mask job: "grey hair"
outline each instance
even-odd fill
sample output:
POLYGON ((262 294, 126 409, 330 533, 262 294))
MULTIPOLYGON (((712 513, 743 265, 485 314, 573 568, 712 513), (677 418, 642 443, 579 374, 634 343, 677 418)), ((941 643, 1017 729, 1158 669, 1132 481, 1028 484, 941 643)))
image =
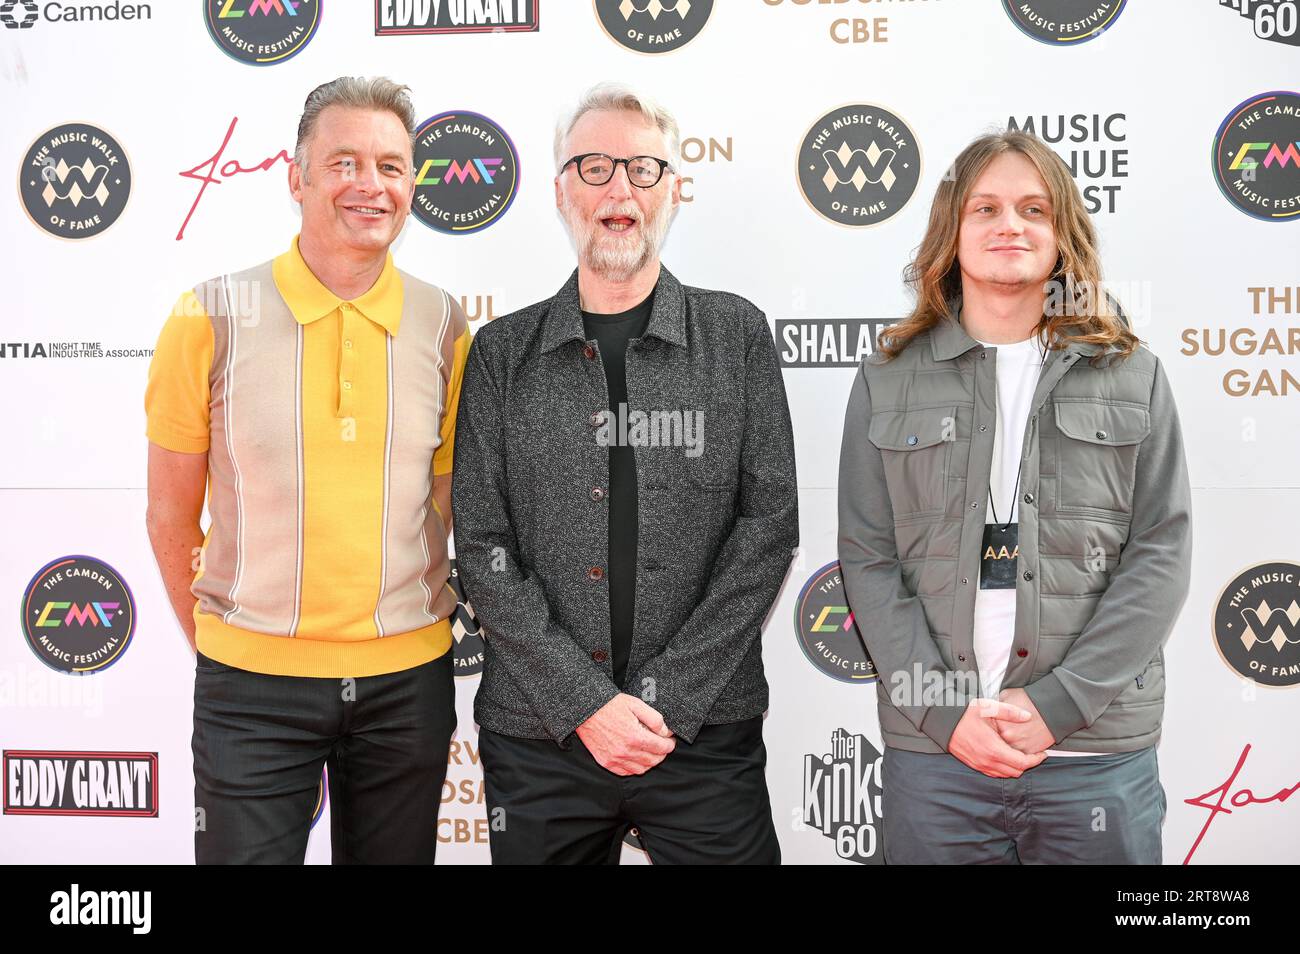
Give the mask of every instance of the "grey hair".
POLYGON ((656 125, 666 138, 670 154, 666 158, 679 175, 681 170, 680 130, 677 121, 669 111, 647 96, 624 83, 604 82, 592 87, 582 95, 574 109, 557 124, 554 141, 554 156, 557 173, 560 166, 568 157, 564 153, 566 142, 576 124, 586 113, 599 110, 626 110, 640 113, 647 121, 656 125))
POLYGON ((342 76, 318 86, 307 96, 298 129, 294 160, 301 168, 306 169, 306 144, 314 134, 321 112, 332 105, 392 112, 401 121, 409 136, 413 153, 415 140, 415 115, 409 96, 410 88, 383 77, 366 78, 342 76))

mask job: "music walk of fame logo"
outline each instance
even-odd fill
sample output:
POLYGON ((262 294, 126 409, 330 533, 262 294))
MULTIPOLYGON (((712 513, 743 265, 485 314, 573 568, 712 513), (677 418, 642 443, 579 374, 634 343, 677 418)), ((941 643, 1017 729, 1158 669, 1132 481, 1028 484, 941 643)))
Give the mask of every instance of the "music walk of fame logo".
POLYGON ((1235 107, 1224 120, 1215 135, 1212 156, 1216 181, 1223 195, 1238 209, 1255 218, 1275 222, 1300 220, 1300 93, 1284 91, 1271 91, 1254 96, 1235 107))
POLYGON ((481 626, 466 595, 459 577, 457 561, 453 559, 450 563, 449 583, 458 600, 451 622, 454 658, 454 673, 457 677, 478 675, 482 671, 485 649, 481 626))
POLYGON ((111 227, 124 211, 131 192, 132 178, 130 163, 123 148, 114 137, 102 129, 86 123, 70 122, 55 127, 42 134, 29 148, 19 169, 19 190, 24 209, 33 222, 51 235, 67 239, 81 239, 96 236, 111 227))
POLYGON ((1221 657, 1233 670, 1261 685, 1286 688, 1300 684, 1300 565, 1289 562, 1271 562, 1253 566, 1238 574, 1221 593, 1214 609, 1212 624, 1215 643, 1221 657))
POLYGON ((681 48, 699 35, 710 17, 713 7, 713 0, 593 0, 598 21, 609 37, 621 45, 636 52, 651 54, 667 53, 681 48))
POLYGON ((802 650, 815 667, 838 680, 856 684, 876 681, 877 671, 867 654, 844 591, 840 565, 837 560, 821 568, 806 582, 796 601, 794 625, 802 650))
POLYGON ((1003 0, 1003 7, 1008 16, 1022 32, 1043 43, 1059 46, 1079 44, 1095 39, 1111 26, 1124 10, 1127 0, 1003 0))
POLYGON ((903 209, 916 190, 921 172, 921 152, 911 129, 900 117, 881 106, 859 103, 837 107, 813 123, 800 145, 797 158, 797 180, 805 200, 819 215, 836 224, 855 227, 871 226, 887 220, 903 209))

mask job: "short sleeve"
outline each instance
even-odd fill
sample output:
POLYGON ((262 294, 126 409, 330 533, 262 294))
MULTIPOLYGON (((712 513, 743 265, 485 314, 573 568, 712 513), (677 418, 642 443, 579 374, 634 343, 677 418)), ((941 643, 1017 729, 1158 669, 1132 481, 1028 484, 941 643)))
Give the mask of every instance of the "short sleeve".
POLYGON ((150 364, 145 395, 148 440, 168 450, 186 453, 205 453, 209 446, 209 373, 213 357, 214 341, 212 325, 201 303, 191 290, 179 298, 161 332, 150 364))
POLYGON ((448 390, 440 426, 441 442, 434 455, 433 470, 436 477, 451 473, 453 466, 455 432, 462 379, 472 337, 469 331, 467 318, 460 305, 448 297, 452 310, 452 316, 447 335, 452 338, 452 359, 448 390))

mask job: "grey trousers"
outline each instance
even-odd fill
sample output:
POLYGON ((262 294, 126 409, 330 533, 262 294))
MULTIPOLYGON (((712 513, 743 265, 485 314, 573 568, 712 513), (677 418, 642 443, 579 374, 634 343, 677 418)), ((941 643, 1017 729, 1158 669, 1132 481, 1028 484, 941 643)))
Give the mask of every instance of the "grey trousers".
POLYGON ((949 754, 915 753, 886 746, 882 768, 884 853, 888 864, 1161 864, 1161 832, 1166 812, 1166 797, 1159 780, 1155 746, 1133 752, 1101 756, 1049 757, 1017 779, 989 778, 949 754))

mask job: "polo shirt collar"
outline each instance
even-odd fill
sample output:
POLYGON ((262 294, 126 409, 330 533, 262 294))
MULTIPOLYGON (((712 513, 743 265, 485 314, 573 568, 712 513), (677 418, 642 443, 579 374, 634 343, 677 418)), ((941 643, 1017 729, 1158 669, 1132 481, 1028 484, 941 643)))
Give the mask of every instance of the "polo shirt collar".
MULTIPOLYGON (((274 259, 272 271, 276 286, 295 318, 303 326, 335 312, 343 301, 319 281, 304 260, 299 249, 299 239, 296 235, 289 250, 274 259)), ((399 328, 403 305, 403 288, 392 258, 388 252, 381 274, 372 287, 351 303, 357 312, 395 336, 399 328)))

